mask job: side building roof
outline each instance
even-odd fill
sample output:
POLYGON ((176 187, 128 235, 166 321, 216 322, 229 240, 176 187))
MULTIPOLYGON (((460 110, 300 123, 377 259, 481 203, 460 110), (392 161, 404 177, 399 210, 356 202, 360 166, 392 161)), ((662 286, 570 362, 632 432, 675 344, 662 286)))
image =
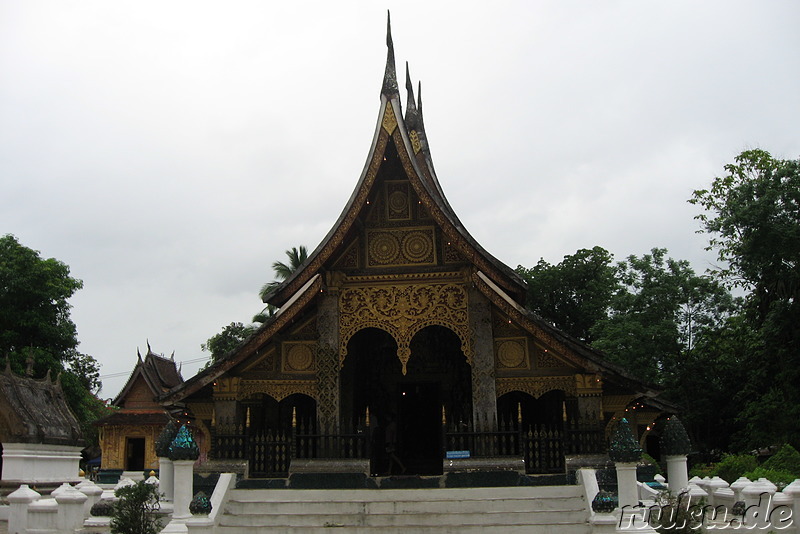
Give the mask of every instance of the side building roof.
POLYGON ((7 367, 0 375, 0 442, 37 443, 57 445, 84 445, 83 438, 78 421, 69 408, 58 378, 51 380, 49 371, 45 378, 39 379, 17 375, 7 367))

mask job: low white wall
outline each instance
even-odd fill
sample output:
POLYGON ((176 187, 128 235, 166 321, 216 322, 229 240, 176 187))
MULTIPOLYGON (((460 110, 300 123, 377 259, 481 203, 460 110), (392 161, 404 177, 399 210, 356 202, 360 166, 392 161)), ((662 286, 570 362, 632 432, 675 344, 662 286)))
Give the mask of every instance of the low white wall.
POLYGON ((81 447, 75 446, 17 443, 3 443, 2 481, 18 484, 26 483, 31 484, 79 481, 79 467, 81 447))

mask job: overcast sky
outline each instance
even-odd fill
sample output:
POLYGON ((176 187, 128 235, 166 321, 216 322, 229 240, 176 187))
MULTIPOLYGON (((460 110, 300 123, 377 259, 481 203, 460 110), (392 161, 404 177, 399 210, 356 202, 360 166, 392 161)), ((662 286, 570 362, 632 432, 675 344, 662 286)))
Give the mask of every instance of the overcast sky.
POLYGON ((713 262, 688 201, 692 191, 707 186, 740 151, 758 146, 781 158, 800 158, 800 3, 796 1, 558 1, 478 2, 389 1, 207 2, 1 0, 0 5, 0 234, 13 233, 27 246, 64 261, 86 286, 71 299, 81 350, 100 360, 104 378, 103 397, 116 395, 148 339, 155 352, 175 355, 188 379, 202 363, 201 343, 232 321, 247 322, 261 307, 257 290, 272 278, 271 263, 299 243, 313 249, 337 219, 363 168, 376 123, 385 57, 385 17, 390 7, 398 67, 409 61, 413 80, 422 80, 426 128, 437 172, 447 197, 472 235, 490 252, 512 267, 533 265, 541 258, 553 263, 583 247, 604 246, 619 259, 663 246, 701 272, 713 262))

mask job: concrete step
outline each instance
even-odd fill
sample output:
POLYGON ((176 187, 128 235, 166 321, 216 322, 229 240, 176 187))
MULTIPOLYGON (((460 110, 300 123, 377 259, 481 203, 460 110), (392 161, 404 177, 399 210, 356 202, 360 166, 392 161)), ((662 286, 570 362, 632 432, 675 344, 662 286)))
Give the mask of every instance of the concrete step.
POLYGON ((464 513, 480 511, 507 512, 556 512, 583 511, 585 505, 583 501, 577 498, 571 499, 492 499, 488 500, 472 499, 462 499, 454 501, 429 501, 407 500, 385 501, 312 501, 308 502, 286 501, 245 502, 239 501, 228 501, 226 511, 233 515, 291 513, 318 514, 383 514, 430 513, 440 511, 445 505, 449 513, 464 513))
POLYGON ((519 486, 515 487, 467 488, 394 489, 357 489, 345 490, 311 489, 307 490, 291 489, 231 489, 230 498, 244 502, 251 501, 317 501, 324 500, 334 502, 355 501, 362 502, 368 500, 372 502, 404 500, 440 500, 451 501, 455 499, 479 499, 483 500, 500 499, 557 499, 583 496, 582 488, 578 486, 519 486))
POLYGON ((574 534, 589 534, 588 515, 581 488, 577 486, 548 486, 542 487, 465 488, 388 490, 233 490, 219 524, 219 534, 257 534, 261 532, 294 532, 308 534, 336 529, 340 532, 370 533, 374 532, 421 533, 520 532, 574 534))
POLYGON ((311 527, 269 527, 251 528, 220 526, 214 531, 220 534, 330 534, 336 533, 347 534, 382 534, 386 533, 395 534, 592 534, 589 524, 561 525, 482 525, 434 526, 411 526, 407 525, 392 527, 366 527, 331 524, 329 526, 311 527))
POLYGON ((256 527, 301 526, 318 526, 328 524, 340 524, 350 526, 369 526, 374 527, 389 526, 488 525, 504 524, 509 525, 527 525, 531 524, 566 525, 581 522, 584 518, 582 513, 557 511, 545 512, 492 512, 484 511, 465 513, 452 512, 440 512, 391 513, 383 514, 368 513, 348 514, 309 514, 299 513, 277 514, 225 514, 221 519, 220 524, 227 526, 256 527))

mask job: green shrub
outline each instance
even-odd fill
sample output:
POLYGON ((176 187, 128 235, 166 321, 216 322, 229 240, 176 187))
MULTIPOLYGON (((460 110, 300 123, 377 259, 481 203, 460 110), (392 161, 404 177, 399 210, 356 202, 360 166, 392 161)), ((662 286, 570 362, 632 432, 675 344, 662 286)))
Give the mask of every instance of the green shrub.
POLYGON ((661 468, 658 462, 647 453, 642 453, 642 456, 640 462, 647 465, 651 465, 655 467, 655 474, 662 474, 661 468))
POLYGON ((118 488, 115 493, 119 500, 115 503, 110 525, 112 534, 158 534, 162 527, 157 514, 160 507, 159 502, 158 486, 140 481, 135 484, 118 488))
POLYGON ((783 470, 769 469, 764 466, 761 466, 743 475, 752 480, 756 480, 760 478, 765 478, 776 485, 779 490, 794 481, 797 477, 790 472, 783 470))
POLYGON ((650 507, 646 516, 648 524, 660 534, 699 534, 704 532, 703 524, 706 501, 702 499, 692 504, 686 494, 675 495, 665 491, 657 496, 655 505, 650 507))
POLYGON ((762 467, 766 469, 785 472, 792 474, 796 478, 800 478, 800 453, 795 448, 788 444, 784 444, 779 451, 763 463, 762 467))
POLYGON ((711 476, 715 475, 720 477, 728 483, 732 483, 737 479, 746 473, 754 470, 758 467, 756 459, 753 455, 743 454, 741 455, 725 455, 722 459, 716 466, 715 473, 711 476))
POLYGON ((690 469, 688 474, 690 478, 694 477, 705 478, 706 476, 711 477, 716 476, 717 472, 716 464, 697 464, 690 469))

